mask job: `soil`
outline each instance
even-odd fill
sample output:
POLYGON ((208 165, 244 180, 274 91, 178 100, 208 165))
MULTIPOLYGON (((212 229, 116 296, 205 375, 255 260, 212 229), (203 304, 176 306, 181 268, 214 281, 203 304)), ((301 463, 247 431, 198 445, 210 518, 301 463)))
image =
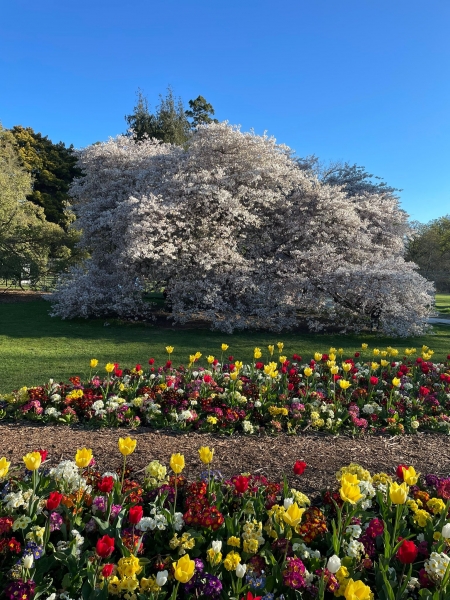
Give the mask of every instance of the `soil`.
POLYGON ((265 436, 226 436, 192 433, 182 434, 152 430, 142 427, 136 430, 116 429, 89 430, 73 427, 26 424, 0 424, 1 454, 15 465, 21 465, 22 457, 27 452, 42 448, 48 450, 49 465, 54 465, 63 459, 73 459, 77 448, 87 447, 92 449, 100 469, 104 471, 119 467, 122 458, 117 449, 117 439, 129 435, 137 439, 137 449, 129 458, 129 464, 135 472, 141 471, 151 460, 157 459, 167 465, 172 453, 180 452, 185 455, 186 467, 184 474, 190 479, 194 479, 204 468, 198 457, 198 448, 205 445, 215 449, 215 453, 212 468, 219 469, 224 476, 248 472, 264 475, 272 480, 280 481, 284 473, 290 481, 313 498, 324 488, 334 487, 336 471, 351 462, 357 462, 372 473, 382 471, 392 474, 399 463, 413 465, 421 474, 432 473, 442 477, 450 474, 450 439, 440 434, 426 433, 399 437, 369 436, 356 439, 344 436, 334 436, 317 433, 305 433, 300 436, 289 436, 282 434, 275 437, 265 436), (307 462, 307 468, 300 478, 293 474, 292 467, 296 459, 307 462))
POLYGON ((39 291, 30 290, 10 289, 4 289, 0 289, 0 303, 8 303, 29 302, 41 299, 46 293, 39 291))

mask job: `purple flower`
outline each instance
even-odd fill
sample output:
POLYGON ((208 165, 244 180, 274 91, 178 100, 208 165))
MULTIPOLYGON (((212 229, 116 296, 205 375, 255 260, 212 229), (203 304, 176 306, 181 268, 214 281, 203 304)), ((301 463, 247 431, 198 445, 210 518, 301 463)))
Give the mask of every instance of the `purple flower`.
POLYGON ((60 514, 56 512, 52 512, 50 515, 50 531, 59 531, 63 522, 63 519, 60 514))
POLYGON ((111 507, 111 519, 115 519, 118 515, 122 509, 122 505, 115 505, 114 503, 111 507))
POLYGON ((103 496, 96 496, 93 501, 92 508, 94 513, 98 511, 101 512, 105 512, 107 504, 106 502, 106 498, 103 496))

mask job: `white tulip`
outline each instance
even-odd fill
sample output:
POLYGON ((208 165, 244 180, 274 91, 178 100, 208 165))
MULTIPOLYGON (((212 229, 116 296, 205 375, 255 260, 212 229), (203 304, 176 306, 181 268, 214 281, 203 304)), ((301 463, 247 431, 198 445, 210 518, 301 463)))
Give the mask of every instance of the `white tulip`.
POLYGON ((53 593, 45 600, 56 600, 56 595, 57 594, 53 593))
POLYGON ((32 554, 26 554, 23 558, 23 564, 26 569, 31 569, 34 563, 34 558, 32 554))
POLYGON ((449 539, 450 537, 450 523, 447 523, 443 526, 442 531, 442 535, 445 539, 449 539))
POLYGON ((334 574, 338 571, 341 566, 341 562, 340 558, 336 555, 332 555, 328 560, 327 564, 327 568, 330 573, 334 574))
POLYGON ((243 578, 246 572, 246 565, 244 564, 239 563, 237 566, 235 571, 238 578, 243 578))
POLYGON ((168 572, 169 571, 165 570, 157 573, 156 580, 156 584, 160 587, 164 586, 167 581, 168 577, 168 572))
POLYGON ((221 552, 222 546, 222 541, 212 541, 212 548, 216 554, 220 552, 221 552))

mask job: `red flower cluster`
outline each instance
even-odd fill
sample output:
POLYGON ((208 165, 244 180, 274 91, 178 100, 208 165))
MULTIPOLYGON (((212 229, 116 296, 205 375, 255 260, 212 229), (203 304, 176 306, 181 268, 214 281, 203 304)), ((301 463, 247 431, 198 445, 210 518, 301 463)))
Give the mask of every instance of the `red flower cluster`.
POLYGON ((185 523, 189 525, 197 525, 206 528, 210 527, 214 531, 220 528, 224 521, 222 513, 218 510, 216 506, 211 506, 207 496, 207 484, 204 482, 197 482, 190 485, 187 490, 186 503, 187 510, 183 516, 185 523))

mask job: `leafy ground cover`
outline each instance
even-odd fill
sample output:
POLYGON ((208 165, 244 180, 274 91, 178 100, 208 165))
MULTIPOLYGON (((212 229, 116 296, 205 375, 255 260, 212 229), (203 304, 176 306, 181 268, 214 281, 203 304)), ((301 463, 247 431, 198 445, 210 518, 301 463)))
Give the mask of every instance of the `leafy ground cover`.
POLYGON ((399 600, 414 599, 443 600, 449 596, 450 565, 450 479, 430 473, 418 474, 410 464, 399 464, 394 474, 372 473, 355 463, 340 468, 314 503, 302 490, 302 477, 307 465, 302 459, 290 462, 292 483, 254 473, 238 473, 229 477, 222 477, 213 447, 201 446, 197 452, 201 468, 191 480, 185 476, 185 455, 173 452, 167 465, 153 459, 139 474, 131 474, 126 465, 136 448, 136 438, 119 438, 115 451, 123 460, 122 467, 104 472, 98 469, 91 449, 79 448, 71 460, 62 460, 50 469, 46 448, 27 453, 23 458, 25 472, 4 457, 0 459, 1 496, 0 537, 0 585, 7 599, 58 598, 149 600, 187 598, 286 600, 341 597, 347 600, 399 600))
POLYGON ((434 360, 443 360, 450 350, 450 326, 441 325, 433 327, 434 334, 414 339, 395 340, 370 334, 362 336, 323 335, 296 333, 275 335, 263 332, 248 332, 236 333, 231 336, 199 328, 176 329, 169 326, 157 326, 100 320, 77 320, 65 321, 48 317, 49 304, 42 300, 28 302, 0 304, 0 358, 2 366, 0 378, 0 392, 7 392, 25 385, 40 385, 52 377, 56 381, 67 380, 70 376, 77 375, 84 379, 89 375, 88 362, 89 357, 97 357, 102 365, 110 361, 126 365, 132 365, 139 362, 144 363, 153 356, 159 364, 164 360, 166 345, 175 346, 173 357, 174 364, 185 364, 191 351, 201 350, 205 355, 216 354, 222 343, 226 341, 234 358, 244 361, 250 360, 255 346, 265 347, 281 339, 285 344, 286 354, 312 355, 317 350, 327 351, 329 347, 342 347, 349 353, 354 353, 364 342, 381 347, 392 345, 401 350, 408 347, 420 347, 424 344, 434 349, 434 360))

